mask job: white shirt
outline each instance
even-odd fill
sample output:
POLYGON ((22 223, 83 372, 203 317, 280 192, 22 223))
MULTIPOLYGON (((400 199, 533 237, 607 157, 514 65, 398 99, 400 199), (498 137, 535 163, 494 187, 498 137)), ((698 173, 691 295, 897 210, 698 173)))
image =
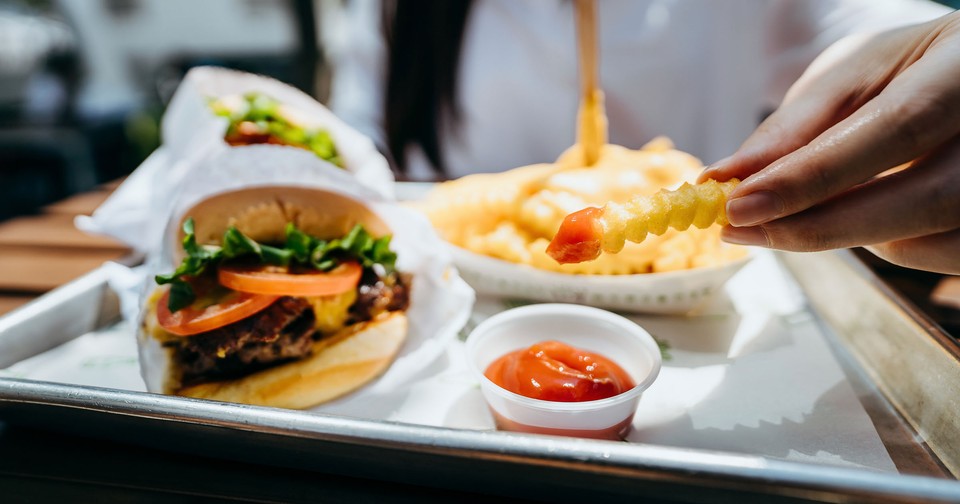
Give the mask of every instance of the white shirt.
MULTIPOLYGON (((605 93, 610 142, 635 149, 657 135, 668 135, 679 149, 688 151, 709 163, 732 153, 754 129, 765 113, 771 111, 814 57, 833 42, 854 32, 879 30, 933 19, 951 10, 923 0, 604 0, 599 2, 600 80, 605 93)), ((457 94, 462 113, 459 130, 441 136, 442 152, 451 178, 477 172, 495 172, 533 163, 550 162, 574 142, 579 94, 573 3, 568 0, 475 0, 465 31, 461 53, 457 94)), ((380 32, 380 3, 373 0, 353 0, 329 49, 335 69, 330 106, 336 114, 384 146, 383 116, 386 47, 380 32)), ((422 152, 408 152, 411 178, 428 178, 432 175, 422 152)))

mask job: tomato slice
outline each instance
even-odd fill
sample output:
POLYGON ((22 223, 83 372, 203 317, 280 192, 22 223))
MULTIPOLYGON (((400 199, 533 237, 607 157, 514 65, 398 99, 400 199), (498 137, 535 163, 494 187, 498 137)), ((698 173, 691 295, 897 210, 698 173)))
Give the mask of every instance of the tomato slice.
POLYGON ((237 291, 259 294, 300 296, 324 296, 340 294, 352 290, 358 285, 363 269, 357 262, 346 262, 329 271, 310 270, 302 272, 291 272, 287 267, 273 266, 220 266, 218 274, 218 279, 221 285, 237 291))
POLYGON ((175 335, 188 336, 216 329, 251 316, 273 304, 280 296, 254 294, 229 290, 222 288, 209 289, 209 292, 199 293, 196 301, 189 306, 172 313, 168 307, 169 292, 168 288, 158 301, 157 311, 158 323, 167 331, 175 335))

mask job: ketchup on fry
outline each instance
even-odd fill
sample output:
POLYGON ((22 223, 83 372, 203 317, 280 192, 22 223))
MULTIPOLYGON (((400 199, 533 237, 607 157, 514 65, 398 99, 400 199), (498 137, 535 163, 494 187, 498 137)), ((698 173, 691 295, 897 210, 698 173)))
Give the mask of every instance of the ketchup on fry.
POLYGON ((575 402, 599 400, 614 396, 633 388, 635 384, 629 375, 618 365, 602 355, 573 347, 557 341, 543 341, 526 348, 509 353, 492 362, 484 373, 486 377, 504 389, 529 398, 560 402, 575 402))
POLYGON ((561 264, 576 263, 593 260, 600 256, 601 251, 603 231, 599 221, 603 214, 603 210, 599 208, 589 207, 571 214, 565 218, 555 236, 549 244, 546 250, 547 254, 561 264))

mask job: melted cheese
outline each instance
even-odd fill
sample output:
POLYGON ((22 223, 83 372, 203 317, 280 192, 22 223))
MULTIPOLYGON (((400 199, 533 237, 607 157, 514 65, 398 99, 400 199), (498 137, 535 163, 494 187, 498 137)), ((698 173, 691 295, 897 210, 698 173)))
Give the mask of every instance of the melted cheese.
POLYGON ((329 334, 338 331, 344 327, 349 314, 349 308, 357 300, 357 291, 354 289, 347 292, 332 296, 310 297, 305 298, 312 306, 316 316, 315 329, 324 334, 329 334))

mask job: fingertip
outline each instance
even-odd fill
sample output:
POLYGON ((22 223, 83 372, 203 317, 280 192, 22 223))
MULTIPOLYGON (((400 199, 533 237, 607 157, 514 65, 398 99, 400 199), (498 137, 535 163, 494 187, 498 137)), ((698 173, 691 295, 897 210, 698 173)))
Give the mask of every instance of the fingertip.
POLYGON ((714 173, 711 167, 708 167, 702 171, 698 176, 696 180, 698 184, 706 182, 706 181, 714 178, 713 173, 714 173))
POLYGON ((733 158, 732 155, 713 163, 705 168, 699 175, 697 179, 697 183, 702 183, 711 179, 716 179, 720 182, 724 168, 728 166, 733 158))

